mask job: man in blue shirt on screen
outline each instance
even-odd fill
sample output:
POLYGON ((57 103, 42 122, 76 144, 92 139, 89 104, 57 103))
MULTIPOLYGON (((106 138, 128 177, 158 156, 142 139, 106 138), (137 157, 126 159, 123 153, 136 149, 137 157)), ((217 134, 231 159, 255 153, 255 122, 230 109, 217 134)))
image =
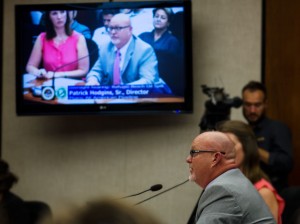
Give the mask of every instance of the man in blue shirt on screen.
POLYGON ((86 85, 134 85, 153 84, 159 82, 158 66, 157 68, 158 62, 154 51, 151 46, 133 35, 131 23, 129 16, 125 14, 120 13, 113 16, 107 29, 109 33, 110 40, 104 43, 100 46, 99 57, 97 61, 91 70, 87 75, 86 79, 87 81, 86 85))
POLYGON ((76 20, 76 18, 78 11, 76 10, 70 10, 69 12, 68 10, 70 20, 71 28, 71 29, 76 31, 84 35, 85 38, 90 39, 91 37, 91 33, 90 29, 86 26, 80 23, 76 20))

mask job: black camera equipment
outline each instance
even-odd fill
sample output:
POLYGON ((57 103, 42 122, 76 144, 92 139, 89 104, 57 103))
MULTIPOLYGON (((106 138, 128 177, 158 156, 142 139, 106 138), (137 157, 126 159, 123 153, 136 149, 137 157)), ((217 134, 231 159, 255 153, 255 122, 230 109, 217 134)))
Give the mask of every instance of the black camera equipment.
POLYGON ((205 110, 204 114, 201 119, 200 124, 199 122, 200 132, 202 132, 208 130, 214 130, 217 123, 224 120, 229 120, 230 118, 231 107, 239 108, 242 104, 242 99, 238 97, 229 98, 229 94, 224 93, 224 88, 214 87, 209 87, 205 85, 201 85, 203 93, 210 97, 210 99, 205 102, 205 110))

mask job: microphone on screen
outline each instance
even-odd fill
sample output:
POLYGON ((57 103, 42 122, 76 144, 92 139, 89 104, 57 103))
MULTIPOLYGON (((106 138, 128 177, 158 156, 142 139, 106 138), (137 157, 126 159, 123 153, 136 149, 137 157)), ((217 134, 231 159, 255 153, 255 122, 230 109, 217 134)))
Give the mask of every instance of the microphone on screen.
POLYGON ((122 199, 135 196, 142 194, 148 191, 157 191, 163 188, 164 187, 160 184, 156 184, 152 186, 148 189, 141 192, 129 195, 121 198, 122 199))
POLYGON ((149 200, 158 196, 171 190, 184 184, 188 182, 189 181, 191 180, 188 179, 186 180, 185 181, 171 187, 157 194, 145 199, 146 200, 143 200, 135 204, 136 205, 140 204, 149 200))

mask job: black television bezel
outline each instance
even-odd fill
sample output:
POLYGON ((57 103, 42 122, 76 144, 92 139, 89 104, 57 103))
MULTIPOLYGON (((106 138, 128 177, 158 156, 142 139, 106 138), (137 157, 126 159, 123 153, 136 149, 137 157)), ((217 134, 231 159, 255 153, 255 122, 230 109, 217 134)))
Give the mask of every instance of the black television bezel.
POLYGON ((193 112, 193 90, 192 39, 192 22, 191 1, 151 1, 129 2, 111 2, 89 3, 64 3, 30 4, 15 4, 15 22, 16 36, 15 34, 16 52, 16 111, 18 116, 29 115, 73 115, 96 114, 94 115, 109 114, 121 115, 130 114, 185 114, 193 112), (21 60, 18 52, 21 46, 22 39, 22 35, 19 31, 18 27, 21 25, 20 10, 37 11, 49 9, 50 6, 56 9, 60 9, 69 10, 87 7, 95 9, 118 8, 128 8, 129 4, 131 8, 144 8, 148 7, 152 8, 163 7, 184 7, 184 31, 183 40, 185 51, 184 57, 185 71, 185 80, 184 103, 145 103, 123 104, 60 104, 54 105, 29 102, 24 99, 23 92, 23 84, 21 64, 21 60))

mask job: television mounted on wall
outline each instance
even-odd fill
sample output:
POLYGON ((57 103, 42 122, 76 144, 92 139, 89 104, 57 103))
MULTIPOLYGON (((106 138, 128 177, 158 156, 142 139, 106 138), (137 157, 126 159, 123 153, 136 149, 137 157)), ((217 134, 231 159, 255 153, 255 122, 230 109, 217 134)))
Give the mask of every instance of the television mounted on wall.
POLYGON ((20 4, 15 6, 16 60, 16 110, 18 115, 56 115, 79 114, 160 114, 164 113, 175 114, 193 113, 192 56, 191 1, 144 1, 142 2, 113 2, 91 3, 29 4, 20 4), (60 49, 59 44, 54 37, 58 37, 57 32, 52 39, 48 37, 49 27, 47 18, 52 12, 64 16, 70 20, 70 12, 74 13, 76 22, 84 26, 78 29, 69 25, 70 35, 77 33, 79 37, 75 43, 76 49, 68 57, 67 50, 62 50, 58 53, 50 47, 60 49), (118 66, 120 75, 119 82, 115 83, 114 78, 114 72, 115 58, 110 57, 108 49, 118 50, 118 41, 113 38, 121 33, 131 35, 123 53, 123 59, 121 53, 118 66), (87 72, 79 77, 74 77, 69 67, 75 69, 88 60, 87 72), (121 18, 129 18, 129 26, 116 26, 121 18), (158 40, 154 39, 156 32, 164 29, 167 31, 158 40), (83 40, 86 51, 85 55, 79 55, 79 47, 83 40), (105 19, 106 13, 111 13, 110 21, 105 19), (89 81, 96 77, 97 82, 92 84, 89 81), (37 64, 32 68, 33 61, 37 64), (59 60, 65 56, 65 61, 59 60), (131 54, 127 53, 131 48, 131 54))

